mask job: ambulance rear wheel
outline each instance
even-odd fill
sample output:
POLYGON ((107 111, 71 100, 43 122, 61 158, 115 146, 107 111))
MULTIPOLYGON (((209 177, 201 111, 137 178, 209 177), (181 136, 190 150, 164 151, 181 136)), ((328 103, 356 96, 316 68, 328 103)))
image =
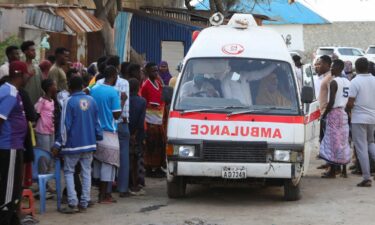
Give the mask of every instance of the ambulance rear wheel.
POLYGON ((183 177, 174 177, 169 181, 167 181, 167 193, 169 198, 181 198, 185 196, 186 192, 186 182, 185 182, 183 177))
POLYGON ((292 180, 286 180, 284 183, 284 200, 287 201, 296 201, 300 199, 301 198, 300 189, 300 184, 299 182, 296 184, 293 183, 292 180))

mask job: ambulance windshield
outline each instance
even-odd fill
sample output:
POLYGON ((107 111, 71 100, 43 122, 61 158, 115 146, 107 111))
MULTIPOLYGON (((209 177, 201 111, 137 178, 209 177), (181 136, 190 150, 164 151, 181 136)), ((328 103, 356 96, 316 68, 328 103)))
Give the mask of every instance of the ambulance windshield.
POLYGON ((237 58, 215 58, 201 59, 192 59, 188 61, 183 72, 175 105, 175 110, 188 111, 198 111, 201 109, 204 111, 216 111, 233 112, 246 109, 260 110, 266 110, 270 113, 291 114, 298 114, 298 109, 296 89, 290 64, 281 61, 237 58))

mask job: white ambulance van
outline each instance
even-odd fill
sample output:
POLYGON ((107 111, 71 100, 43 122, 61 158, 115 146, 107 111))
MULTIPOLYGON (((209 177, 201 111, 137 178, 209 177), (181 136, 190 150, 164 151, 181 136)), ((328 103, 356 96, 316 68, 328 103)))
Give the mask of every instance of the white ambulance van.
POLYGON ((319 120, 320 114, 314 91, 311 71, 303 74, 302 85, 298 84, 290 54, 281 36, 272 30, 258 26, 252 16, 247 14, 235 14, 227 25, 218 25, 202 30, 184 59, 183 66, 172 97, 167 132, 168 143, 167 150, 167 190, 169 198, 176 198, 185 196, 186 184, 241 184, 260 183, 264 185, 277 185, 284 186, 284 200, 297 200, 300 196, 300 179, 307 170, 311 150, 316 146, 319 133, 319 120))

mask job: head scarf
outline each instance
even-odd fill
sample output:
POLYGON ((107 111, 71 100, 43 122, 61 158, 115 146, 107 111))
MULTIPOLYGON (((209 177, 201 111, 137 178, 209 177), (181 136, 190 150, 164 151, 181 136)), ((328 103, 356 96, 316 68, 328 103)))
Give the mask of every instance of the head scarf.
POLYGON ((164 85, 168 85, 170 80, 172 77, 172 76, 169 71, 168 63, 166 61, 162 61, 161 63, 160 61, 159 68, 159 75, 161 78, 164 84, 164 85), (161 72, 160 69, 161 66, 165 66, 168 67, 167 71, 165 72, 161 72))
POLYGON ((51 67, 52 67, 52 63, 48 60, 43 60, 39 65, 40 70, 41 68, 42 74, 43 79, 47 79, 48 77, 48 73, 51 67))
POLYGON ((75 62, 72 64, 72 68, 76 69, 79 73, 82 77, 82 71, 86 69, 85 68, 83 64, 79 62, 75 62))

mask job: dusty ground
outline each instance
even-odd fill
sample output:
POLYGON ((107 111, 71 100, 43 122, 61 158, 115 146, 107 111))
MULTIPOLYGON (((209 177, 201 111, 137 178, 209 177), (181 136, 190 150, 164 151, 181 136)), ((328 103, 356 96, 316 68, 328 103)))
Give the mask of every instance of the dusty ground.
POLYGON ((109 225, 121 224, 148 225, 215 225, 245 224, 258 225, 311 225, 315 224, 324 225, 341 225, 345 224, 352 225, 368 225, 375 224, 374 214, 375 210, 375 185, 371 188, 356 188, 356 183, 361 182, 361 177, 350 174, 348 179, 338 178, 331 180, 324 180, 320 178, 320 171, 315 169, 322 161, 312 160, 309 175, 302 180, 302 200, 295 202, 283 202, 282 197, 282 188, 268 188, 264 189, 256 188, 210 188, 199 186, 188 186, 188 197, 180 200, 169 200, 166 195, 166 185, 163 179, 147 179, 147 196, 119 199, 118 204, 108 205, 96 205, 85 214, 65 215, 56 212, 53 199, 48 201, 47 213, 38 217, 41 225, 77 225, 86 224, 109 225))

